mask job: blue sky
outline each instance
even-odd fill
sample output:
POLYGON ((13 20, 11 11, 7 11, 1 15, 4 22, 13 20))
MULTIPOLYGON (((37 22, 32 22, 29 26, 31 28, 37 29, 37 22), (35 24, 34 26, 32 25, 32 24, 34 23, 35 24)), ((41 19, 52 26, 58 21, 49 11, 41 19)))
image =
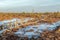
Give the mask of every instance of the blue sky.
POLYGON ((50 11, 60 11, 59 6, 60 6, 60 0, 0 0, 0 11, 3 11, 4 12, 6 11, 7 12, 11 11, 11 12, 22 12, 22 11, 26 11, 27 13, 28 9, 29 9, 29 11, 32 11, 33 8, 35 11, 39 12, 39 11, 42 11, 45 10, 44 12, 46 12, 47 9, 49 11, 49 8, 51 8, 50 11), (52 9, 53 7, 56 7, 54 8, 55 10, 52 9), (40 8, 42 9, 40 10, 40 8), (38 9, 38 11, 36 9, 38 9), (46 7, 47 7, 47 8, 46 7), (28 8, 28 9, 27 8, 28 8), (29 8, 30 8, 30 9, 29 8), (56 9, 55 8, 56 8, 56 9), (27 10, 26 9, 27 9, 27 10), (58 10, 59 9, 59 10, 58 10))

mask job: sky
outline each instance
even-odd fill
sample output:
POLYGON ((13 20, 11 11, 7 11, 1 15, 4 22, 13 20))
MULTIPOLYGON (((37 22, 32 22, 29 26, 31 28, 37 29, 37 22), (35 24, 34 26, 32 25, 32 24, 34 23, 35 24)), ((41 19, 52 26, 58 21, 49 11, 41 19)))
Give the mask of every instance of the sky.
POLYGON ((60 0, 0 0, 0 12, 33 12, 31 11, 38 12, 49 12, 60 11, 60 0))

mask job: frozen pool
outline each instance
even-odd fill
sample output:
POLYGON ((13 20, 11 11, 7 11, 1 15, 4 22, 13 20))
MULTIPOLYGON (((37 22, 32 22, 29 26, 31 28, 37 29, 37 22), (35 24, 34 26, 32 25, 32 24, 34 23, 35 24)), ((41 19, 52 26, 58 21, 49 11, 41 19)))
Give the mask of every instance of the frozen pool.
POLYGON ((18 29, 18 31, 14 33, 17 35, 19 33, 19 34, 20 36, 21 32, 20 34, 19 32, 21 31, 25 38, 26 35, 28 38, 31 38, 33 35, 35 38, 41 35, 39 34, 41 33, 46 29, 50 31, 51 31, 58 27, 59 25, 60 27, 60 21, 58 21, 58 22, 50 24, 44 23, 39 25, 27 26, 26 28, 22 28, 24 31, 20 30, 20 31, 18 29), (57 25, 57 23, 58 23, 58 24, 57 25), (32 30, 34 31, 31 31, 32 30))
MULTIPOLYGON (((28 36, 26 37, 31 38, 33 35, 35 38, 41 35, 39 34, 41 33, 45 30, 47 29, 47 30, 51 31, 58 27, 59 25, 60 27, 60 21, 58 21, 56 22, 51 24, 45 23, 44 23, 37 25, 28 26, 24 28, 20 29, 16 32, 14 34, 18 36, 24 37, 28 36)), ((17 20, 19 22, 22 20, 18 19, 13 19, 11 20, 7 20, 0 22, 0 25, 4 24, 2 23, 14 22, 17 20)), ((26 22, 31 18, 26 18, 24 22, 26 21, 26 22)), ((5 28, 4 30, 0 31, 0 33, 4 32, 5 28)))
POLYGON ((8 29, 3 29, 5 30, 1 30, 0 33, 1 34, 8 29))

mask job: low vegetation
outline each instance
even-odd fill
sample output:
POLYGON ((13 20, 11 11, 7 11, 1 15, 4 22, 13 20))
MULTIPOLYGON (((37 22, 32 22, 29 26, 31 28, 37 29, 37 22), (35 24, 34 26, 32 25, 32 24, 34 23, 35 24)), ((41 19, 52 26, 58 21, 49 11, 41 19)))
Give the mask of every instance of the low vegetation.
MULTIPOLYGON (((46 12, 46 13, 24 13, 24 12, 23 13, 0 13, 0 21, 3 21, 3 20, 9 20, 14 18, 19 18, 19 19, 26 18, 26 17, 31 17, 31 18, 34 18, 40 21, 38 22, 37 23, 39 23, 40 22, 43 23, 43 22, 52 23, 57 21, 60 21, 60 12, 46 12)), ((0 35, 0 40, 60 40, 60 26, 54 30, 52 31, 45 30, 43 33, 41 33, 41 35, 37 38, 32 37, 32 38, 29 39, 28 37, 24 37, 24 38, 22 38, 15 35, 14 35, 14 32, 12 32, 12 30, 14 31, 19 30, 17 28, 15 28, 11 30, 7 30, 2 35, 0 35)), ((35 19, 34 21, 32 20, 32 21, 28 21, 28 23, 30 23, 33 22, 33 24, 31 24, 31 25, 35 25, 36 23, 34 23, 36 21, 35 19)), ((3 29, 2 26, 0 26, 0 30, 3 29)), ((25 25, 23 25, 24 27, 25 25)), ((30 24, 29 24, 30 25, 30 24)))

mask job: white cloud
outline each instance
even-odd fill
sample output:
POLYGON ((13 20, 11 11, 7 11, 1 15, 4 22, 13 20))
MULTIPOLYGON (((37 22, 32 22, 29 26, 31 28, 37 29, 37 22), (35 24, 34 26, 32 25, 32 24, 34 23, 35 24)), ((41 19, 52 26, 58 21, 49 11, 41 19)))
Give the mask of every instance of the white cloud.
MULTIPOLYGON (((20 10, 24 9, 22 8, 20 7, 29 6, 33 6, 35 8, 36 7, 45 6, 58 5, 59 4, 60 6, 60 0, 0 0, 0 10, 5 10, 9 9, 10 11, 10 9, 15 8, 19 8, 17 7, 21 8, 20 10)), ((13 10, 11 10, 11 11, 12 11, 13 10)), ((14 9, 14 11, 15 11, 15 10, 14 9)))
POLYGON ((27 5, 28 7, 28 5, 35 6, 41 6, 52 5, 56 4, 60 1, 57 2, 53 0, 2 0, 4 1, 0 1, 0 6, 23 6, 27 5))

